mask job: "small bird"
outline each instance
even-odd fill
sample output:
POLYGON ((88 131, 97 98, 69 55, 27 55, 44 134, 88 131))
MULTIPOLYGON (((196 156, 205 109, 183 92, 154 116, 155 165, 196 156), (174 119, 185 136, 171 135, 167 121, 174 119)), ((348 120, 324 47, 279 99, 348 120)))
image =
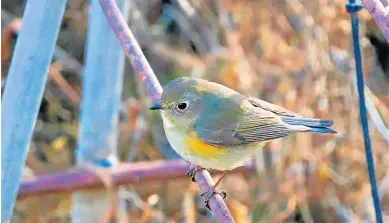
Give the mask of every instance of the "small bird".
POLYGON ((159 102, 150 107, 151 110, 160 110, 166 136, 173 149, 185 160, 192 164, 188 173, 194 182, 194 177, 197 171, 203 168, 223 171, 221 177, 214 185, 212 190, 205 193, 205 204, 209 209, 208 200, 216 193, 221 194, 225 199, 226 193, 216 188, 228 171, 240 166, 253 157, 258 150, 264 147, 268 141, 290 135, 297 132, 326 133, 338 133, 329 128, 334 123, 330 120, 324 120, 309 118, 305 118, 298 114, 281 107, 256 98, 243 95, 223 85, 198 78, 181 77, 173 80, 165 86, 159 102))

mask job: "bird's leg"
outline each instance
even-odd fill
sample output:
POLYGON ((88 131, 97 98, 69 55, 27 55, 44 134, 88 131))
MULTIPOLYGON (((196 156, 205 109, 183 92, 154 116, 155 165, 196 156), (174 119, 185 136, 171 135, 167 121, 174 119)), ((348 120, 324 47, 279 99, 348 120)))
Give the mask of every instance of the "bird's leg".
POLYGON ((211 210, 209 205, 209 201, 211 197, 215 194, 220 194, 224 200, 226 196, 226 192, 222 191, 224 190, 217 189, 217 187, 228 171, 226 169, 224 172, 223 170, 221 177, 219 179, 214 185, 211 190, 208 191, 200 195, 205 197, 205 201, 206 207, 210 210, 211 210))

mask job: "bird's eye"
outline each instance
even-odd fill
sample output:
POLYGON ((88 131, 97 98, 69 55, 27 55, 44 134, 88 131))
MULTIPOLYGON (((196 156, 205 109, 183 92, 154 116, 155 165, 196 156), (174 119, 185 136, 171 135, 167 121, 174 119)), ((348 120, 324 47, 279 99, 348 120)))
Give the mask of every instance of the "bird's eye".
POLYGON ((181 103, 180 103, 177 105, 178 109, 183 110, 187 108, 187 103, 183 102, 181 103))

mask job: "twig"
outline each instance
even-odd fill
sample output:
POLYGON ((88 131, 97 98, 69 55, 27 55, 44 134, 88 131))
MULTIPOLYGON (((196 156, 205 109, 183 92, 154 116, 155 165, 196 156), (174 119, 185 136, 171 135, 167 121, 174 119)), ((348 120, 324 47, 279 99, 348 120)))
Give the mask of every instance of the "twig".
MULTIPOLYGON (((104 13, 111 27, 118 38, 124 50, 126 55, 138 76, 139 80, 142 84, 150 98, 155 102, 159 100, 162 92, 162 88, 139 46, 133 34, 127 25, 114 0, 99 0, 104 13)), ((210 200, 209 204, 219 222, 234 222, 234 221, 223 199, 220 195, 214 195, 210 200)), ((208 171, 203 170, 198 172, 196 175, 196 179, 202 193, 209 191, 214 183, 208 171)))
POLYGON ((384 114, 389 114, 389 107, 386 106, 384 102, 379 99, 370 89, 368 86, 365 86, 365 92, 366 96, 370 99, 380 112, 384 114))
POLYGON ((389 146, 389 130, 385 125, 377 110, 369 96, 370 95, 366 95, 366 107, 369 114, 373 122, 379 133, 380 133, 387 143, 389 146))
POLYGON ((389 170, 387 170, 384 177, 381 180, 381 184, 379 186, 379 191, 380 201, 383 198, 389 186, 389 170))
POLYGON ((351 209, 343 205, 336 199, 331 199, 333 200, 329 200, 328 203, 336 212, 336 213, 340 219, 347 223, 355 222, 355 215, 351 209))
MULTIPOLYGON (((363 195, 366 197, 362 200, 364 201, 358 206, 358 210, 362 210, 366 212, 367 212, 368 218, 373 221, 374 217, 374 213, 372 212, 370 202, 371 204, 371 196, 367 195, 363 195)), ((378 188, 379 196, 379 198, 381 201, 385 194, 388 189, 389 185, 389 170, 387 170, 384 177, 381 180, 381 182, 378 188)))
POLYGON ((182 222, 185 223, 195 223, 196 221, 196 205, 194 199, 194 191, 192 188, 194 187, 189 187, 189 188, 184 194, 181 205, 181 210, 182 222))
POLYGON ((1 58, 2 64, 7 60, 8 60, 10 55, 9 44, 11 40, 13 34, 15 34, 19 32, 21 25, 21 19, 16 19, 12 20, 2 34, 1 45, 2 48, 1 53, 1 58))
MULTIPOLYGON (((18 196, 18 198, 23 198, 28 196, 58 193, 67 193, 82 189, 103 187, 105 186, 100 177, 95 172, 85 168, 74 169, 74 170, 56 174, 52 174, 38 177, 34 179, 23 180, 20 185, 18 196)), ((139 184, 154 181, 178 179, 187 177, 186 173, 189 167, 187 163, 177 160, 173 160, 169 161, 158 161, 129 163, 121 163, 106 172, 111 174, 113 185, 132 184, 139 184)), ((254 169, 254 165, 250 164, 236 169, 231 172, 238 173, 254 169)), ((201 184, 201 191, 208 185, 202 178, 200 174, 196 174, 197 178, 201 184)), ((212 180, 207 178, 207 182, 212 180)), ((212 203, 215 205, 215 201, 212 203)))
MULTIPOLYGON (((19 33, 21 25, 21 19, 19 18, 15 18, 10 14, 8 13, 9 17, 13 19, 5 29, 2 34, 2 38, 1 43, 2 49, 1 54, 2 52, 1 59, 3 64, 7 59, 8 59, 10 55, 9 48, 9 43, 11 39, 12 35, 15 35, 19 33)), ((68 70, 73 72, 79 77, 83 76, 82 75, 82 70, 83 68, 80 62, 73 58, 70 54, 60 47, 56 45, 54 53, 54 58, 55 56, 56 60, 60 62, 65 70, 68 70)), ((2 13, 6 12, 2 10, 2 13)))
MULTIPOLYGON (((365 86, 366 101, 365 102, 366 109, 374 125, 387 143, 389 144, 389 130, 385 125, 374 103, 375 96, 374 95, 370 90, 370 89, 365 86)), ((357 93, 358 89, 357 88, 357 81, 353 74, 352 76, 351 74, 351 80, 353 87, 354 92, 357 93)))
MULTIPOLYGON (((80 96, 67 81, 62 75, 59 70, 66 67, 73 68, 75 69, 75 73, 81 71, 82 67, 79 63, 68 55, 65 51, 58 47, 57 46, 54 55, 58 54, 60 55, 58 60, 50 66, 49 75, 53 80, 60 88, 71 101, 77 105, 80 103, 80 96), (69 63, 71 65, 65 65, 69 63)), ((3 66, 10 56, 10 51, 9 46, 12 36, 18 34, 20 30, 22 21, 18 18, 14 18, 7 27, 2 34, 1 47, 2 45, 1 55, 2 64, 3 66)))
POLYGON ((145 121, 142 113, 138 111, 137 117, 135 121, 135 127, 131 145, 129 149, 129 152, 126 159, 129 164, 131 161, 132 163, 135 158, 141 139, 142 134, 144 127, 144 121, 145 121))
POLYGON ((62 65, 57 62, 54 62, 50 67, 49 71, 49 75, 52 79, 55 82, 71 101, 77 105, 79 105, 81 98, 80 100, 80 96, 66 80, 62 75, 60 71, 62 65))
POLYGON ((377 25, 380 29, 384 35, 388 42, 389 40, 389 13, 385 8, 380 0, 361 0, 364 4, 364 6, 369 12, 372 16, 377 25))
POLYGON ((138 194, 133 191, 123 191, 122 196, 127 200, 133 203, 135 206, 144 211, 146 211, 150 212, 151 217, 153 217, 158 222, 164 222, 166 221, 166 217, 162 211, 155 209, 150 205, 146 202, 143 201, 138 194))
POLYGON ((60 47, 58 46, 56 46, 54 53, 54 57, 55 57, 57 62, 58 60, 62 65, 64 70, 69 71, 70 71, 79 77, 83 76, 82 75, 83 66, 82 65, 79 61, 74 58, 66 51, 60 47))

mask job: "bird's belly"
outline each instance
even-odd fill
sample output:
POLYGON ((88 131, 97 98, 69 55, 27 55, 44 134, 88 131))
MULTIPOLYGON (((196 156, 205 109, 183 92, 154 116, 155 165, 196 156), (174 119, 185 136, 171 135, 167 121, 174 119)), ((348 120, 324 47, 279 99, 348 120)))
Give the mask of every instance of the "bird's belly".
POLYGON ((209 168, 219 170, 231 170, 242 165, 251 158, 252 158, 256 151, 264 146, 266 142, 248 144, 237 146, 233 148, 222 148, 213 146, 200 141, 193 133, 188 135, 187 131, 182 131, 178 130, 173 127, 164 125, 165 133, 168 140, 174 150, 184 159, 192 163, 200 166, 204 168, 209 168))

